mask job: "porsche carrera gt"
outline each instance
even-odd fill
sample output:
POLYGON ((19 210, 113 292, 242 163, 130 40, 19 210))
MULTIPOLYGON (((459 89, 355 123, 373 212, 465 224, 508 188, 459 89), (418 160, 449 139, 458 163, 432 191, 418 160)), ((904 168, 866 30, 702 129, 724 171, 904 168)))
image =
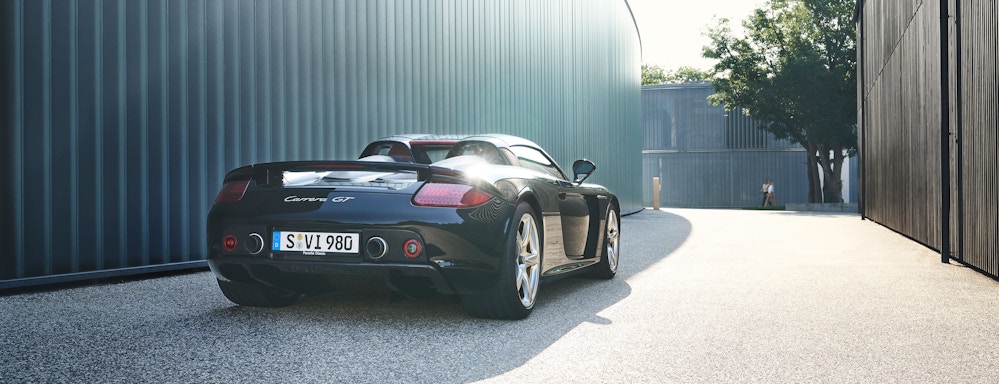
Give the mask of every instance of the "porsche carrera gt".
POLYGON ((527 317, 536 304, 542 281, 580 273, 604 279, 613 278, 618 268, 620 239, 620 210, 616 196, 603 186, 584 183, 597 168, 589 159, 574 162, 571 179, 537 143, 510 135, 479 135, 453 142, 444 159, 428 164, 404 161, 386 154, 373 154, 354 161, 307 161, 255 164, 229 171, 207 219, 208 261, 223 294, 232 302, 245 306, 278 307, 293 304, 311 286, 347 275, 381 275, 394 290, 415 280, 428 282, 438 293, 458 295, 466 313, 477 318, 520 319, 527 317))

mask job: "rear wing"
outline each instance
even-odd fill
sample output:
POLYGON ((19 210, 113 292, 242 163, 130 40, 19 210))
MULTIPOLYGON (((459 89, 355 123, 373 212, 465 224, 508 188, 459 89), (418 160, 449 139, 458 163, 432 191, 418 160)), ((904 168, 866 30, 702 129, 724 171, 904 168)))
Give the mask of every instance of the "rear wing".
POLYGON ((241 180, 254 179, 258 186, 269 186, 278 187, 282 186, 285 172, 355 171, 366 172, 416 172, 418 181, 424 181, 435 175, 455 177, 460 176, 462 172, 452 169, 423 164, 398 162, 368 161, 290 161, 255 164, 234 169, 226 174, 224 182, 241 180))

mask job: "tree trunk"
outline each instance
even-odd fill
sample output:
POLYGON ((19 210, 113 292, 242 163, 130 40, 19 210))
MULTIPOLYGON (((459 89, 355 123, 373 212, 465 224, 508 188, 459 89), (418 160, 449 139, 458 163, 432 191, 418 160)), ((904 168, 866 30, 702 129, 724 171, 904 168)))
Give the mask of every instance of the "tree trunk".
POLYGON ((823 201, 827 203, 842 203, 842 166, 844 159, 844 150, 840 147, 836 147, 829 149, 819 146, 819 162, 823 172, 823 184, 822 189, 823 201))
POLYGON ((807 142, 801 143, 805 147, 807 155, 808 183, 808 199, 809 203, 821 203, 822 201, 818 164, 816 155, 818 151, 817 147, 807 142))

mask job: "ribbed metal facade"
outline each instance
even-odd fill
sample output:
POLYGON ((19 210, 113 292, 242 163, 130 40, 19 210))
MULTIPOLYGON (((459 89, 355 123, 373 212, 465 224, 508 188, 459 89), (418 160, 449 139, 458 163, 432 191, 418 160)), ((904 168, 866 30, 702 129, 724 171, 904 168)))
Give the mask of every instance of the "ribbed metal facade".
POLYGON ((999 5, 994 1, 959 1, 957 12, 960 21, 956 44, 959 54, 954 70, 958 78, 957 116, 959 140, 961 144, 957 156, 961 166, 959 173, 961 187, 958 201, 960 230, 957 234, 959 242, 958 254, 963 261, 999 278, 999 144, 997 133, 999 126, 999 81, 997 77, 997 35, 999 31, 999 5))
POLYGON ((940 246, 941 182, 940 115, 940 94, 939 39, 935 33, 939 14, 935 5, 927 2, 922 6, 911 1, 876 0, 865 3, 865 14, 877 14, 876 18, 864 18, 861 30, 879 32, 864 34, 861 68, 864 78, 864 114, 859 135, 864 167, 864 215, 876 221, 936 248, 940 246))
POLYGON ((997 225, 999 218, 999 186, 997 182, 997 119, 999 87, 996 80, 997 32, 998 19, 996 1, 930 1, 862 0, 857 3, 858 34, 860 126, 858 130, 861 155, 861 208, 863 215, 941 252, 943 258, 956 258, 994 277, 999 277, 999 255, 997 251, 997 225))
POLYGON ((661 205, 669 207, 745 207, 762 205, 760 189, 764 178, 774 180, 777 202, 780 206, 789 203, 806 203, 808 186, 805 149, 786 141, 774 139, 772 135, 760 129, 757 121, 743 113, 741 109, 725 111, 723 107, 710 105, 706 98, 714 92, 709 84, 684 84, 648 86, 642 88, 643 160, 643 202, 651 207, 653 199, 651 181, 653 177, 659 177, 662 188, 660 196, 661 205))
POLYGON ((204 220, 226 170, 249 163, 285 160, 354 158, 368 141, 388 134, 413 132, 452 134, 497 132, 522 136, 540 143, 563 165, 586 155, 600 167, 591 180, 606 185, 620 196, 624 212, 641 209, 640 59, 642 43, 626 0, 563 0, 277 1, 13 0, 0 3, 2 104, 3 208, 0 236, 5 250, 0 257, 0 288, 199 265, 206 251, 204 220))

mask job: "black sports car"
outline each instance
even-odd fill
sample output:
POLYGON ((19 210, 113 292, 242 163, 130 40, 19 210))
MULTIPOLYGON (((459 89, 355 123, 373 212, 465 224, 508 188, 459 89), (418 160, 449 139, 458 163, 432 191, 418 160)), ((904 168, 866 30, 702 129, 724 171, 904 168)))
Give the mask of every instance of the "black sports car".
POLYGON ((465 312, 476 317, 518 319, 528 316, 534 307, 541 281, 581 271, 606 280, 615 276, 619 254, 619 205, 615 196, 602 186, 582 183, 597 168, 589 160, 577 160, 573 165, 574 176, 571 180, 543 149, 528 140, 503 134, 466 137, 453 145, 445 159, 429 164, 399 162, 387 155, 372 155, 356 161, 266 163, 242 167, 228 173, 208 217, 209 263, 225 296, 237 305, 276 307, 294 303, 304 291, 342 275, 381 275, 392 288, 412 286, 413 281, 429 281, 438 292, 459 295, 465 312))

